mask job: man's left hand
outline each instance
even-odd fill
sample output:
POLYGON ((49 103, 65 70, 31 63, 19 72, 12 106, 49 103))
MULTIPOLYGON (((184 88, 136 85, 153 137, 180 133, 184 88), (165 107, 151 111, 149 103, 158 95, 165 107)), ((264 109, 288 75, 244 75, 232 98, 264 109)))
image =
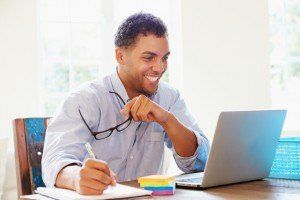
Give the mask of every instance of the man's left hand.
POLYGON ((167 122, 171 115, 171 113, 162 108, 157 104, 144 95, 138 95, 140 96, 134 98, 127 103, 121 111, 121 112, 124 116, 129 117, 130 113, 132 116, 134 121, 152 122, 156 122, 160 124, 161 125, 165 124, 167 122))

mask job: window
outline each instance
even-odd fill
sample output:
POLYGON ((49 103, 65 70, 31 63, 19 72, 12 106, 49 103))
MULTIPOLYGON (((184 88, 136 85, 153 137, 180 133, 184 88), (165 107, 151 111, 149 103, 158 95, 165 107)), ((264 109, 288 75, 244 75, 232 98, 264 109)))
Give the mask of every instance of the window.
POLYGON ((287 115, 284 127, 284 132, 285 136, 300 136, 300 25, 300 0, 269 0, 270 33, 271 45, 270 59, 271 69, 271 84, 272 104, 273 108, 282 108, 287 109, 287 115))
POLYGON ((129 1, 119 0, 38 0, 39 16, 39 54, 41 70, 40 90, 41 108, 41 113, 51 116, 70 90, 87 81, 102 77, 112 72, 117 64, 114 55, 114 35, 117 28, 123 19, 132 14, 140 11, 149 12, 161 18, 168 25, 171 54, 169 62, 169 69, 163 79, 172 83, 176 87, 180 88, 181 51, 180 1, 167 0, 163 1, 156 0, 152 1, 140 0, 131 0, 129 1))

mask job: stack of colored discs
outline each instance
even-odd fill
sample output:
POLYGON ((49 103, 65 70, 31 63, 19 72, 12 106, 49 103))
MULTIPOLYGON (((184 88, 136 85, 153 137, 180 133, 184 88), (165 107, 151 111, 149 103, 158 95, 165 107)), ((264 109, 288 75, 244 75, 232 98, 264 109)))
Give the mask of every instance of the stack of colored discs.
POLYGON ((152 191, 152 195, 158 196, 163 195, 173 195, 175 192, 175 180, 174 176, 156 175, 150 175, 152 176, 147 176, 138 178, 138 182, 139 182, 141 188, 152 191))

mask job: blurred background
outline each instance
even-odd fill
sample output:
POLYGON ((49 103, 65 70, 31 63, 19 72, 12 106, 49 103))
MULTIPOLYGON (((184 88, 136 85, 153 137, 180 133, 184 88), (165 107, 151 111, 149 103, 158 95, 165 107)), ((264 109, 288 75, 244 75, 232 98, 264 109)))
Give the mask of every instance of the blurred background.
POLYGON ((114 55, 114 35, 118 26, 127 16, 140 11, 149 12, 161 18, 168 27, 171 54, 168 70, 163 79, 179 89, 183 95, 191 112, 197 120, 200 127, 210 140, 212 139, 218 116, 221 111, 263 109, 287 109, 288 112, 283 131, 282 136, 300 136, 300 0, 209 0, 87 0, 0 0, 0 132, 1 148, 0 176, 4 178, 0 182, 0 193, 4 190, 2 198, 9 199, 16 199, 16 193, 14 165, 12 120, 16 118, 52 116, 57 108, 68 93, 82 83, 110 74, 117 67, 114 55))

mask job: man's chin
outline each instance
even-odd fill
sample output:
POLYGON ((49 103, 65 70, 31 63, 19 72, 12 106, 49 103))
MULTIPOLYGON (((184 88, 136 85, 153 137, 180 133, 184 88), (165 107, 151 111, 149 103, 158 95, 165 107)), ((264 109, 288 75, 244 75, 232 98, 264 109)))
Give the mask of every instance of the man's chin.
POLYGON ((143 88, 143 92, 144 94, 149 96, 150 95, 155 94, 157 92, 158 86, 154 87, 156 88, 143 88))

